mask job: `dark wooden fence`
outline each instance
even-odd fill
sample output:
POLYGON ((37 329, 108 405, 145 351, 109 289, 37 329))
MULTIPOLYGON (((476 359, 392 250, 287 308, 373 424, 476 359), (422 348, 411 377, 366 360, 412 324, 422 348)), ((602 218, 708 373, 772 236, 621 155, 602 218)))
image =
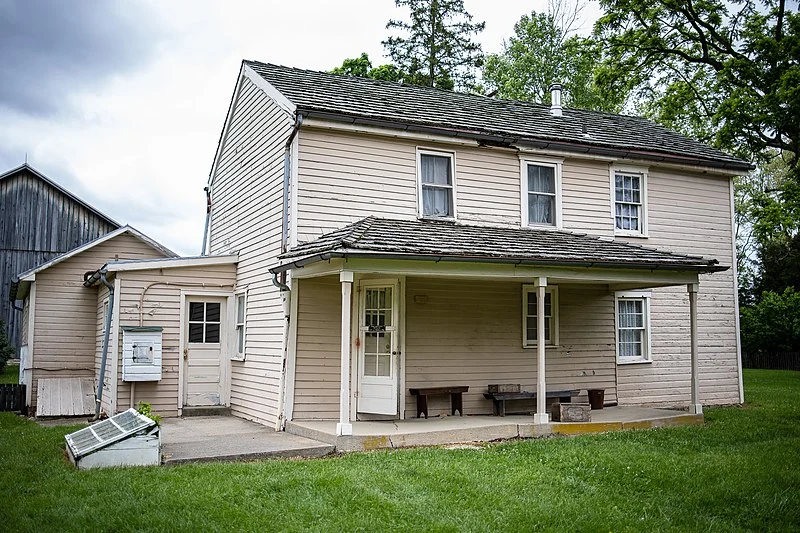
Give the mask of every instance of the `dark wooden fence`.
POLYGON ((752 353, 742 352, 742 364, 743 368, 765 369, 784 370, 791 370, 800 371, 800 352, 775 352, 771 353, 759 352, 752 353))
POLYGON ((22 384, 0 384, 0 411, 8 411, 25 413, 26 409, 25 403, 26 397, 26 385, 22 384))

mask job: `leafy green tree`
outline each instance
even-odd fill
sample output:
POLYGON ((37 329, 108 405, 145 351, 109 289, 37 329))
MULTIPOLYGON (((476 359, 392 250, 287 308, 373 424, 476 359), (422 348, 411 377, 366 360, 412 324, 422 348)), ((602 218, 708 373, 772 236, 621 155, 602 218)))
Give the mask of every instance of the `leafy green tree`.
POLYGON ((402 36, 394 35, 382 42, 393 63, 405 74, 405 81, 413 84, 450 89, 469 89, 475 81, 474 70, 483 64, 483 56, 480 45, 471 39, 485 29, 485 22, 473 23, 472 16, 464 9, 463 0, 395 0, 396 7, 408 8, 410 20, 406 21, 391 19, 385 27, 390 30, 400 30, 402 36))
POLYGON ((780 293, 768 291, 763 294, 759 303, 755 306, 742 308, 741 315, 742 345, 743 351, 754 352, 762 351, 768 353, 792 351, 800 350, 800 293, 791 288, 787 288, 780 293))
POLYGON ((402 81, 404 77, 403 72, 395 66, 391 64, 384 64, 374 68, 371 61, 366 53, 362 53, 358 58, 348 58, 343 61, 342 65, 330 71, 334 74, 347 75, 366 78, 390 81, 402 81))
POLYGON ((796 173, 800 135, 800 15, 786 8, 786 0, 599 0, 606 13, 596 24, 595 31, 609 46, 609 56, 605 74, 607 82, 635 83, 646 113, 662 124, 747 158, 761 159, 774 150, 790 154, 788 165, 791 173, 796 173))
POLYGON ((578 8, 573 11, 574 16, 564 17, 562 4, 551 4, 551 10, 546 13, 533 12, 529 15, 523 15, 514 27, 514 35, 504 44, 502 53, 489 55, 486 60, 483 72, 483 79, 489 90, 493 90, 501 97, 545 103, 550 103, 550 86, 555 83, 563 84, 563 105, 580 108, 617 112, 621 110, 628 92, 627 86, 615 84, 604 87, 598 83, 598 67, 602 62, 604 54, 602 43, 594 39, 568 35, 573 31, 571 26, 577 18, 578 8))

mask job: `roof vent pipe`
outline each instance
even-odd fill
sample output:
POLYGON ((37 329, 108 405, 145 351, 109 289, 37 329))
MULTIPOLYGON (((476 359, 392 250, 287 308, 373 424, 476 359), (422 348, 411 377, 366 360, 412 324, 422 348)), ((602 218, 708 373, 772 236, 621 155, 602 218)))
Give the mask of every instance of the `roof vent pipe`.
POLYGON ((550 111, 551 115, 556 116, 563 116, 562 109, 561 101, 562 85, 557 83, 551 85, 550 89, 551 93, 551 107, 550 111))

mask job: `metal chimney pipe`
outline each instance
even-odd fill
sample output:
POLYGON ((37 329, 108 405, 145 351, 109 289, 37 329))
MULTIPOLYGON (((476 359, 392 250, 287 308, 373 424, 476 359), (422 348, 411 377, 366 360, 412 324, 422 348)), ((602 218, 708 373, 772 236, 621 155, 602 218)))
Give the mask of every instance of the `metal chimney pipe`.
POLYGON ((563 116, 562 109, 561 101, 562 85, 557 83, 551 85, 550 89, 551 93, 551 107, 550 111, 551 115, 556 116, 563 116))

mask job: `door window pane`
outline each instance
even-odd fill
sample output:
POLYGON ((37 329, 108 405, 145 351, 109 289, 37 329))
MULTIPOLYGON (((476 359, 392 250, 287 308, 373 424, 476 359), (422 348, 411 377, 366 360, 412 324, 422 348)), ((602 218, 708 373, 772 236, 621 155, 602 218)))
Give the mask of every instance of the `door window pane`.
POLYGON ((220 343, 220 328, 221 304, 217 302, 189 302, 189 338, 188 342, 195 343, 220 343))
POLYGON ((189 342, 194 343, 203 343, 203 323, 196 324, 192 323, 194 324, 189 324, 189 342))

